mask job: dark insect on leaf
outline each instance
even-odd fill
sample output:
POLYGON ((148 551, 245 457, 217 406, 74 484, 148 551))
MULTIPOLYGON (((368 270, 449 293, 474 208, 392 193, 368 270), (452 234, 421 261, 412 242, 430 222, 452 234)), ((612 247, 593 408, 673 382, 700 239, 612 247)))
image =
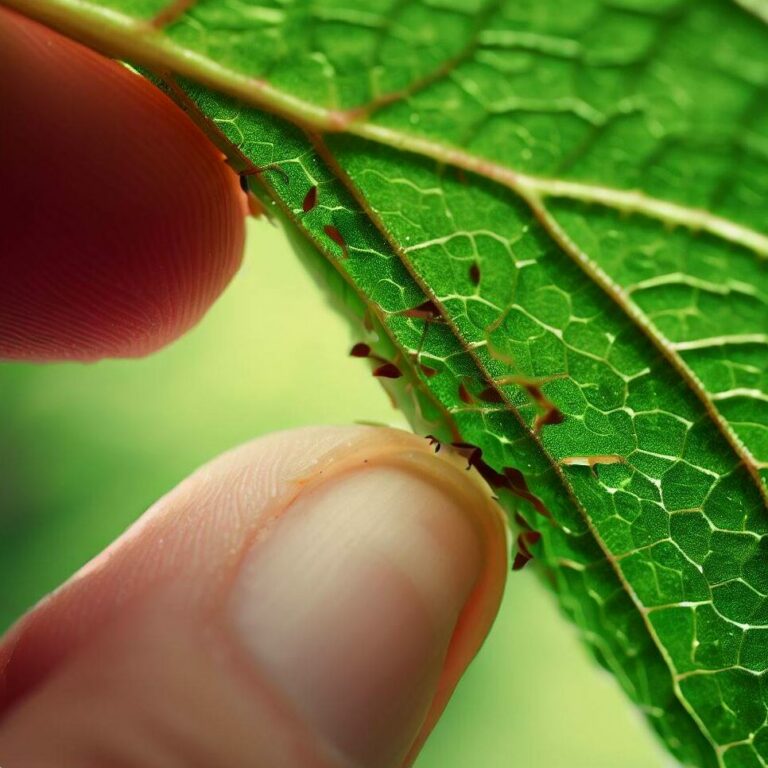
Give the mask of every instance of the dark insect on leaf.
POLYGON ((479 285, 481 275, 479 266, 477 263, 473 263, 470 267, 469 272, 469 279, 472 284, 476 286, 479 285))
POLYGON ((525 542, 526 546, 529 550, 530 546, 535 546, 541 539, 541 533, 537 531, 530 531, 521 533, 521 539, 525 542))
POLYGON ((433 368, 422 363, 420 366, 422 372, 426 377, 430 378, 438 373, 437 369, 433 368))
POLYGON ((518 552, 513 563, 512 569, 516 571, 521 569, 534 557, 530 550, 530 546, 534 545, 541 539, 541 534, 533 531, 524 531, 518 536, 517 541, 518 552))
POLYGON ((363 342, 355 343, 350 352, 350 356, 360 358, 368 358, 371 354, 371 349, 369 345, 363 342))
POLYGON ((439 310, 432 300, 427 300, 416 307, 406 310, 402 314, 407 317, 429 320, 441 320, 442 316, 439 310))
POLYGON ((312 186, 308 191, 302 203, 302 208, 304 213, 308 213, 316 207, 318 198, 318 190, 317 186, 312 186))
POLYGON ((523 384, 529 395, 543 412, 535 418, 533 429, 535 433, 539 432, 543 426, 560 424, 564 421, 564 416, 560 410, 544 395, 539 386, 532 384, 523 384))
POLYGON ((286 185, 290 183, 290 178, 285 170, 276 164, 270 164, 265 166, 250 168, 240 172, 241 180, 241 187, 242 185, 242 177, 257 175, 267 172, 273 172, 278 174, 282 178, 286 185))
POLYGON ((378 367, 373 370, 373 375, 376 377, 396 379, 402 376, 401 370, 393 363, 388 362, 378 366, 378 367))
POLYGON ((458 384, 458 389, 459 399, 466 404, 471 404, 475 401, 463 381, 458 384))
POLYGON ((564 420, 564 414, 552 405, 551 409, 538 417, 534 425, 534 431, 537 432, 544 426, 555 425, 561 424, 564 420))
POLYGON ((503 403, 504 401, 503 395, 495 388, 491 387, 487 387, 475 396, 482 401, 488 403, 503 403))
POLYGON ((531 556, 524 553, 520 551, 518 551, 515 556, 512 566, 512 571, 518 571, 522 569, 532 558, 531 556))
POLYGON ((343 258, 348 258, 348 250, 346 242, 343 236, 335 226, 331 225, 326 225, 323 230, 328 237, 341 248, 342 252, 343 258))
POLYGON ((468 463, 466 469, 468 470, 477 464, 477 462, 481 460, 482 453, 482 449, 475 445, 463 442, 454 442, 450 444, 459 454, 466 458, 468 463))
POLYGON ((513 493, 517 496, 529 502, 537 512, 546 518, 551 519, 551 514, 542 501, 534 494, 530 491, 523 475, 519 470, 513 467, 505 467, 502 472, 507 481, 506 486, 513 493))

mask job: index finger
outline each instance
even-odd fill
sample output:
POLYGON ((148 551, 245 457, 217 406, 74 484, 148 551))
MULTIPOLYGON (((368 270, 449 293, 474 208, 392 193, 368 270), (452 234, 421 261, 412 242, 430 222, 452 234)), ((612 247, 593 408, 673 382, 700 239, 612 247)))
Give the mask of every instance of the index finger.
POLYGON ((193 326, 223 290, 239 266, 244 242, 244 203, 237 177, 199 128, 160 91, 127 68, 10 11, 0 8, 0 99, 4 113, 0 129, 0 358, 38 361, 142 356, 168 343, 193 326))

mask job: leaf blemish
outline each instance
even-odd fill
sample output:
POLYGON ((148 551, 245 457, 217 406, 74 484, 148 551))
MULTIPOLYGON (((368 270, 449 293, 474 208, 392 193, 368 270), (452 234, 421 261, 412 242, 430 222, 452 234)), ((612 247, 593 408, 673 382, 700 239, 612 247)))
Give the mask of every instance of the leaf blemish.
POLYGON ((597 478, 596 467, 603 465, 627 464, 626 459, 622 456, 615 454, 608 454, 606 455, 578 456, 572 456, 566 457, 560 460, 560 464, 564 466, 582 467, 588 467, 593 476, 597 478))

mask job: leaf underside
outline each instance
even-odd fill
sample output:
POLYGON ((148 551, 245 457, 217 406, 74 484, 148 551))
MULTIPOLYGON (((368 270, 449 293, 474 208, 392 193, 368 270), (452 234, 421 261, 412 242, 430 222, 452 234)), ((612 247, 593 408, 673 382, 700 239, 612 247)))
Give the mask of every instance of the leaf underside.
POLYGON ((768 765, 768 71, 768 11, 761 0, 529 0, 398 0, 309 2, 225 0, 168 3, 156 0, 12 0, 7 4, 148 71, 216 140, 239 171, 259 171, 247 178, 348 314, 390 390, 418 430, 483 449, 480 465, 521 533, 519 563, 531 553, 598 660, 611 671, 681 763, 742 768, 768 765))

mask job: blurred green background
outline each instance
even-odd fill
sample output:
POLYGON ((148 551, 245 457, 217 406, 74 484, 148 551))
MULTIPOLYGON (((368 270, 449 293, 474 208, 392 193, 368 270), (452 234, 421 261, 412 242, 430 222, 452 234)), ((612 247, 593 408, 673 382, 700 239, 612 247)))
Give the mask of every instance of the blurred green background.
MULTIPOLYGON (((173 346, 143 361, 111 361, 89 366, 0 365, 0 628, 4 628, 40 597, 94 555, 156 499, 201 464, 227 448, 269 431, 312 423, 347 423, 362 419, 405 426, 362 361, 347 357, 350 341, 347 325, 331 311, 289 248, 280 230, 263 221, 251 221, 245 267, 199 327, 173 346)), ((505 602, 491 636, 458 689, 444 717, 417 763, 418 768, 542 768, 656 768, 669 764, 642 720, 609 676, 592 664, 579 644, 575 630, 559 616, 553 599, 527 571, 510 575, 505 602)))

